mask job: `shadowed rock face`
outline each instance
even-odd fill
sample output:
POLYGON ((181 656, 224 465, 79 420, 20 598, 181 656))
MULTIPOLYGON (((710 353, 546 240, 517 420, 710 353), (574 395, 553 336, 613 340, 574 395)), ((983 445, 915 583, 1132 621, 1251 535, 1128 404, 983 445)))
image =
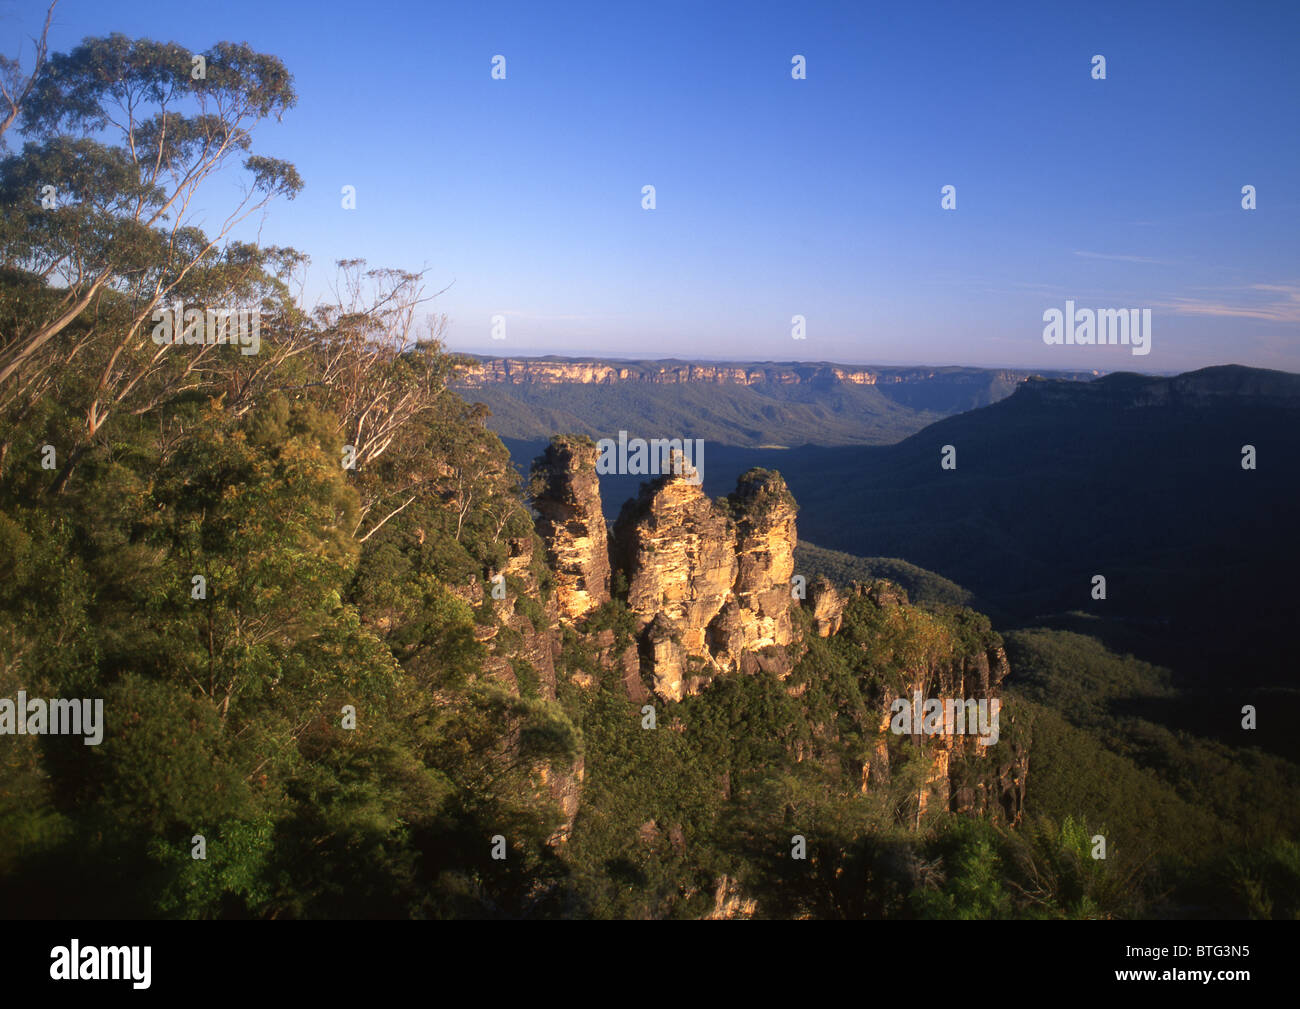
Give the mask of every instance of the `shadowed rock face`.
POLYGON ((602 513, 598 477, 596 471, 597 448, 588 438, 571 438, 554 440, 534 467, 535 491, 533 503, 538 513, 537 530, 546 544, 555 580, 555 592, 561 616, 569 621, 584 616, 610 599, 610 571, 606 524, 602 513))

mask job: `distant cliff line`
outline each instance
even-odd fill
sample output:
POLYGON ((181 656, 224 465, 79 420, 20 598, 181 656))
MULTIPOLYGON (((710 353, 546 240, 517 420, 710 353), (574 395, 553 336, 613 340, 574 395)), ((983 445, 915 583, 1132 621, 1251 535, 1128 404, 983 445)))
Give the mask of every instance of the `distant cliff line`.
POLYGON ((626 361, 612 361, 595 358, 525 357, 492 357, 462 355, 470 363, 460 371, 455 384, 469 388, 491 385, 613 384, 623 382, 663 385, 698 384, 735 385, 810 385, 815 386, 901 384, 944 378, 951 380, 995 380, 1019 382, 1041 375, 1086 382, 1105 373, 1097 371, 1071 371, 1043 372, 1032 370, 961 367, 883 367, 844 365, 827 362, 773 362, 741 363, 681 361, 677 359, 626 361))

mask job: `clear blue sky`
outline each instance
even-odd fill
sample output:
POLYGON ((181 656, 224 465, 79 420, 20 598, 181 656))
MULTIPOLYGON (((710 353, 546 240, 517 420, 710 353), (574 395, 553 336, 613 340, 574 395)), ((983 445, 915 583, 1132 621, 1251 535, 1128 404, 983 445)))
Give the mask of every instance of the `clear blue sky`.
MULTIPOLYGON (((117 31, 205 48, 219 40, 243 41, 285 60, 301 98, 283 122, 259 127, 257 149, 295 162, 307 185, 296 201, 275 204, 261 238, 302 249, 314 258, 308 295, 323 294, 337 258, 364 257, 371 265, 423 269, 451 321, 450 347, 491 353, 974 364, 1167 371, 1234 362, 1300 371, 1300 3, 1259 3, 664 3, 470 3, 223 0, 216 2, 61 0, 52 45, 64 52, 84 36, 117 31), (1153 309, 1153 353, 1135 358, 1127 348, 1044 346, 1042 313, 1070 298, 1081 307, 1153 309), (489 316, 507 316, 506 341, 489 340, 489 316), (357 187, 357 210, 340 209, 341 186, 357 187), (1258 210, 1241 209, 1241 186, 1256 186, 1258 210), (792 315, 807 317, 807 340, 790 338, 792 315), (507 57, 507 80, 490 79, 493 55, 507 57), (791 79, 792 55, 807 57, 807 80, 791 79), (956 186, 957 210, 940 209, 942 186, 956 186), (656 186, 657 210, 641 209, 641 186, 656 186), (1105 55, 1107 80, 1091 79, 1092 55, 1105 55)), ((10 52, 39 26, 39 0, 0 0, 0 43, 10 52)))

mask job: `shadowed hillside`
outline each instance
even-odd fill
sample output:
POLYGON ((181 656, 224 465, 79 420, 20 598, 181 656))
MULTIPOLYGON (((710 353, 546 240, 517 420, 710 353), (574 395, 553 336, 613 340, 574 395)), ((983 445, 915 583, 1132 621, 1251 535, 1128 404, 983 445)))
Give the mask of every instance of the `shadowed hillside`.
POLYGON ((820 546, 862 555, 899 557, 942 574, 1020 619, 1076 609, 1158 632, 1176 665, 1205 672, 1222 663, 1247 682, 1287 681, 1295 676, 1285 637, 1297 597, 1295 581, 1300 545, 1296 532, 1300 447, 1300 376, 1234 366, 1208 369, 1169 379, 1118 373, 1089 384, 1031 381, 1001 403, 939 422, 894 447, 807 450, 792 454, 781 467, 801 505, 801 528, 820 546), (941 449, 948 444, 956 449, 956 470, 940 469, 941 449), (1099 573, 1107 578, 1107 599, 1092 599, 1092 578, 1099 573), (1244 445, 1255 446, 1257 469, 1242 469, 1244 445))

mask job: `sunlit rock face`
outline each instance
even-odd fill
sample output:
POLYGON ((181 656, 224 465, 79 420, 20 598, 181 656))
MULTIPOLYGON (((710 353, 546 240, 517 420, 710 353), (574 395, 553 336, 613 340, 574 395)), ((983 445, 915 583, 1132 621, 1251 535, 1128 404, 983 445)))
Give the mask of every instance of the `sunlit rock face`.
POLYGON ((547 547, 548 559, 553 572, 557 603, 562 618, 572 620, 585 616, 610 599, 610 572, 607 531, 602 511, 598 476, 596 472, 597 448, 588 438, 569 438, 552 441, 534 471, 535 488, 533 502, 538 514, 537 529, 547 547))
POLYGON ((838 632, 842 625, 845 601, 831 581, 823 576, 815 580, 808 590, 807 600, 810 607, 816 632, 821 637, 829 637, 838 632))
POLYGON ((614 554, 617 568, 626 577, 628 605, 642 639, 642 653, 656 694, 666 699, 679 699, 683 694, 696 692, 717 673, 758 668, 766 657, 776 669, 785 659, 774 652, 792 641, 791 586, 795 540, 794 504, 779 475, 755 470, 742 476, 735 493, 723 501, 711 501, 702 491, 688 466, 644 486, 639 497, 625 506, 614 531, 614 554))
POLYGON ((827 364, 770 364, 738 365, 685 362, 640 362, 628 364, 595 360, 555 360, 520 358, 488 358, 469 362, 457 377, 460 385, 471 388, 494 385, 602 384, 631 383, 659 385, 699 384, 755 386, 764 384, 833 386, 840 384, 865 385, 931 378, 935 372, 925 369, 891 369, 886 376, 873 369, 827 364))
MULTIPOLYGON (((635 703, 678 702, 701 691, 717 676, 769 672, 784 680, 811 640, 839 635, 852 606, 860 624, 867 605, 883 627, 905 628, 925 619, 900 586, 880 579, 839 589, 823 576, 812 580, 802 601, 793 590, 797 506, 779 474, 755 468, 741 476, 732 494, 715 500, 704 494, 696 471, 678 454, 663 476, 643 484, 639 495, 624 506, 610 535, 603 524, 596 466, 598 448, 586 438, 557 438, 534 467, 532 484, 538 530, 553 570, 555 590, 548 609, 580 631, 602 610, 590 642, 596 669, 614 673, 635 703), (601 607, 615 596, 626 603, 626 619, 601 607), (796 620, 794 606, 807 607, 806 617, 796 620)), ((1018 743, 994 750, 973 732, 914 736, 905 751, 893 752, 890 709, 895 693, 886 691, 879 696, 879 735, 862 757, 861 790, 889 787, 896 759, 919 761, 917 821, 930 806, 1019 820, 1024 802, 1028 755, 1018 743)), ((961 645, 936 629, 931 649, 908 657, 893 691, 930 698, 997 699, 1008 662, 995 634, 961 645)), ((552 784, 569 803, 582 778, 579 768, 552 784)), ((572 681, 585 690, 594 689, 599 673, 581 672, 572 681)), ((547 686, 551 664, 539 654, 529 658, 547 686)), ((791 696, 801 696, 808 682, 789 683, 791 696)), ((523 554, 510 567, 525 579, 523 554)))

